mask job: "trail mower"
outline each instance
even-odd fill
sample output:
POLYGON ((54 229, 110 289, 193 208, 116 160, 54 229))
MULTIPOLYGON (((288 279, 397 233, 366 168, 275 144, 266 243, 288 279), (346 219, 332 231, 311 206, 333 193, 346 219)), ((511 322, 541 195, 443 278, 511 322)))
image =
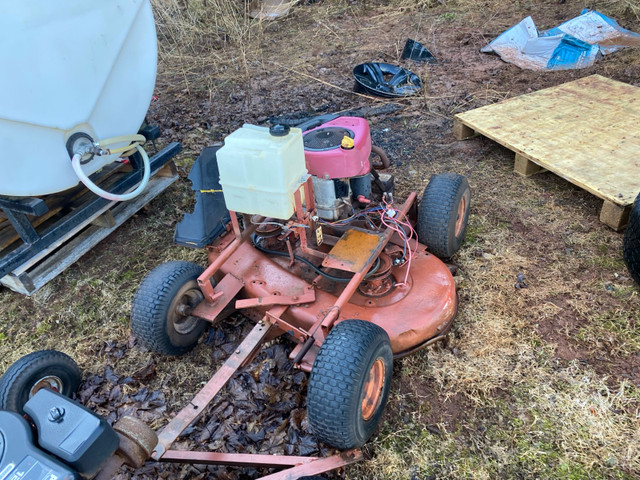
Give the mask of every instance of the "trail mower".
POLYGON ((268 128, 247 125, 228 136, 222 148, 206 148, 193 166, 191 177, 199 199, 195 209, 176 229, 176 242, 192 246, 207 245, 209 264, 206 270, 194 263, 174 261, 158 266, 146 276, 132 299, 131 327, 141 343, 160 354, 181 355, 194 348, 207 322, 215 325, 236 310, 256 322, 254 328, 197 396, 162 429, 153 456, 156 460, 297 467, 268 478, 291 478, 323 472, 360 459, 359 448, 372 436, 381 418, 389 393, 393 360, 445 339, 458 309, 455 282, 446 264, 437 257, 450 258, 463 242, 469 214, 470 188, 464 176, 447 173, 433 176, 419 201, 415 192, 400 204, 393 196, 393 176, 375 171, 369 159, 373 149, 384 167, 390 163, 382 150, 372 146, 368 122, 362 118, 334 116, 311 120, 293 129, 281 124, 268 128), (169 449, 174 440, 195 420, 237 370, 250 361, 263 343, 285 334, 297 344, 289 354, 294 367, 310 373, 307 396, 307 412, 311 428, 321 442, 347 452, 327 459, 177 451, 169 449))
POLYGON ((39 351, 18 360, 0 379, 0 478, 68 479, 81 478, 110 479, 123 463, 139 468, 149 457, 159 461, 287 468, 262 478, 274 480, 306 478, 362 460, 361 446, 372 436, 381 418, 389 392, 393 360, 445 339, 457 311, 455 282, 447 266, 439 259, 452 256, 463 242, 469 211, 470 191, 466 178, 451 173, 433 176, 419 202, 414 192, 399 205, 393 198, 393 177, 373 170, 369 158, 373 149, 384 168, 390 164, 383 150, 371 146, 368 123, 361 118, 327 117, 302 124, 299 128, 246 126, 227 137, 224 148, 206 148, 193 166, 191 177, 199 199, 193 214, 187 215, 176 230, 176 241, 192 246, 207 245, 210 265, 205 269, 190 262, 168 262, 154 269, 143 280, 132 301, 131 325, 140 342, 155 352, 170 355, 184 354, 194 347, 208 322, 215 325, 236 310, 256 322, 252 330, 195 398, 157 434, 136 418, 123 417, 112 427, 94 413, 68 398, 80 383, 80 372, 74 361, 58 351, 39 351), (307 396, 307 412, 310 426, 319 440, 342 451, 330 457, 315 457, 172 450, 171 445, 199 416, 231 377, 254 357, 261 345, 286 333, 296 344, 289 356, 294 367, 310 373, 307 396), (245 183, 235 182, 236 169, 245 175, 245 183), (243 210, 241 216, 233 209, 239 204, 243 210))

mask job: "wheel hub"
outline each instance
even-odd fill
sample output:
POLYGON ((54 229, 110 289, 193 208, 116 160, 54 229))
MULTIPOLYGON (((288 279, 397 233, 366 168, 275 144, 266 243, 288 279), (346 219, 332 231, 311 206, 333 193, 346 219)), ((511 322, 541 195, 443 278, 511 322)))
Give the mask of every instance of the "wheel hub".
POLYGON ((43 377, 34 383, 29 392, 29 398, 31 398, 40 390, 44 388, 48 388, 57 392, 62 392, 63 388, 63 383, 62 379, 57 376, 53 375, 50 375, 43 377))
POLYGON ((196 282, 190 282, 181 289, 176 296, 173 302, 172 308, 170 310, 170 316, 169 321, 172 322, 176 332, 183 335, 188 334, 196 328, 199 323, 199 319, 190 315, 193 309, 205 298, 196 285, 192 284, 196 282))
POLYGON ((456 222, 455 229, 455 235, 460 237, 465 226, 465 219, 467 207, 467 198, 463 195, 461 200, 458 206, 456 222))
POLYGON ((363 396, 361 404, 362 418, 366 421, 372 418, 378 407, 380 402, 384 385, 385 371, 385 366, 383 361, 381 358, 377 358, 372 366, 370 370, 364 387, 363 396))

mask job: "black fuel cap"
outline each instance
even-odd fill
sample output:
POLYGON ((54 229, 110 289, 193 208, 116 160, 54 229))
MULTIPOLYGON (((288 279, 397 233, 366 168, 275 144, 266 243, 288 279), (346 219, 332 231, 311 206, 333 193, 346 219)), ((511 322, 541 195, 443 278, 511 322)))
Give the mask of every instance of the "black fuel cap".
POLYGON ((270 135, 278 137, 284 136, 288 135, 290 131, 290 127, 288 125, 280 124, 275 124, 270 127, 269 130, 270 135))

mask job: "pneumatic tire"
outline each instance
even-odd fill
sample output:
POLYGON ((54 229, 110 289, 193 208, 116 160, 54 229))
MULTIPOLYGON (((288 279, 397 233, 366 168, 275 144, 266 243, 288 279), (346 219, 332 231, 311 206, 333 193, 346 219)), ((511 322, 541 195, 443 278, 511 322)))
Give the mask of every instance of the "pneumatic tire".
POLYGON ((180 261, 172 261, 160 265, 153 270, 143 279, 132 300, 131 319, 132 330, 142 345, 155 352, 167 355, 181 355, 191 350, 196 344, 206 326, 205 321, 188 313, 205 298, 197 285, 197 279, 204 269, 195 263, 180 261))
POLYGON ((382 328, 370 322, 359 320, 345 320, 334 326, 321 346, 311 371, 307 399, 307 412, 312 430, 317 438, 325 444, 340 449, 360 448, 373 434, 381 419, 388 397, 391 381, 393 358, 389 337, 382 328))
POLYGON ((23 408, 27 401, 41 389, 48 388, 68 397, 77 391, 82 378, 82 372, 74 360, 64 353, 54 350, 41 350, 25 355, 10 366, 0 379, 0 410, 9 410, 20 414, 24 414, 23 408))
POLYGON ((631 210, 628 224, 624 235, 623 244, 623 255, 625 263, 631 275, 636 282, 640 284, 640 193, 634 203, 631 210))
POLYGON ((425 245, 431 253, 441 258, 449 258, 455 254, 463 243, 468 222, 471 192, 467 179, 462 175, 451 173, 444 173, 432 177, 424 192, 418 208, 417 233, 419 241, 425 245))

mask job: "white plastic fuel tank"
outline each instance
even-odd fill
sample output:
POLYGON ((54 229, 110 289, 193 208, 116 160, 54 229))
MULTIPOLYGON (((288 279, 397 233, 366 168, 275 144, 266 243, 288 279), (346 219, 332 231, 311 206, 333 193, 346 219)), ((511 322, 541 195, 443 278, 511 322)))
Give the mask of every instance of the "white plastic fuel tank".
MULTIPOLYGON (((0 176, 0 195, 23 196, 43 195, 64 190, 77 185, 78 179, 72 168, 66 142, 73 133, 84 132, 96 141, 112 137, 137 133, 150 103, 155 82, 157 49, 154 20, 149 0, 30 0, 24 1, 0 0, 0 176)), ((114 160, 114 155, 96 157, 82 167, 85 174, 91 174, 114 160)))
POLYGON ((217 153, 220 181, 227 208, 233 211, 287 220, 294 213, 294 194, 297 189, 308 177, 305 163, 302 133, 300 129, 292 128, 286 135, 276 136, 271 134, 269 128, 246 124, 225 138, 224 145, 217 153))

